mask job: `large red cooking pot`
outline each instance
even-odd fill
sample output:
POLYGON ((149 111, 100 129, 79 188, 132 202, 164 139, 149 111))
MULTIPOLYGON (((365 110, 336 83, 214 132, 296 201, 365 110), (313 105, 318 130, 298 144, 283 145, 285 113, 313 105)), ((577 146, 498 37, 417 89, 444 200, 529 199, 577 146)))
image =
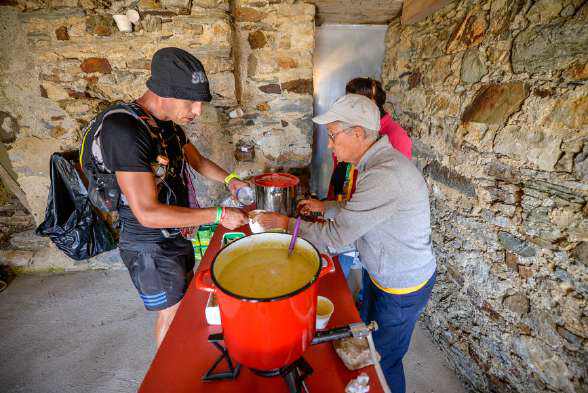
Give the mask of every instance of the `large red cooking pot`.
POLYGON ((278 243, 287 250, 292 235, 282 233, 259 233, 239 239, 220 250, 215 257, 210 269, 203 270, 196 276, 196 285, 199 289, 217 293, 224 339, 231 357, 246 366, 261 370, 269 370, 286 366, 292 363, 302 355, 310 344, 315 332, 317 293, 317 283, 319 278, 335 269, 330 257, 320 254, 312 244, 302 238, 298 238, 294 252, 300 251, 312 261, 314 274, 304 286, 284 295, 271 298, 256 298, 241 296, 224 288, 217 278, 233 259, 235 255, 241 255, 246 252, 265 245, 278 243), (321 256, 327 261, 323 267, 321 256))

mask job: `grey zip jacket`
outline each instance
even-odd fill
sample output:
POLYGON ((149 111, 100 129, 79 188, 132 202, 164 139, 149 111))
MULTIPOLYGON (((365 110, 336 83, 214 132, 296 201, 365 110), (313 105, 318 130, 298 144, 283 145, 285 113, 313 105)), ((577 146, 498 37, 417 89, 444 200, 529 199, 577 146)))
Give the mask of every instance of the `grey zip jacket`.
MULTIPOLYGON (((435 271, 436 263, 432 248, 429 199, 427 186, 419 170, 405 157, 391 146, 387 138, 380 138, 364 153, 357 166, 358 172, 356 189, 350 200, 344 203, 326 202, 326 215, 334 220, 320 223, 302 222, 300 228, 300 236, 314 244, 317 248, 324 250, 327 246, 340 247, 355 242, 362 264, 370 275, 381 287, 398 289, 411 288, 427 281, 435 271)), ((289 219, 289 232, 294 228, 295 220, 289 219)))

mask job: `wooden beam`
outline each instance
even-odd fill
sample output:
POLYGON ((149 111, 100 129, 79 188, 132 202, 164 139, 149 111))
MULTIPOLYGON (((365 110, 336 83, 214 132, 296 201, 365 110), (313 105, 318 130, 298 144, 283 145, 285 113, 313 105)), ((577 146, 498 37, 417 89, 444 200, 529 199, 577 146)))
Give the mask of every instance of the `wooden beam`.
POLYGON ((0 180, 8 190, 14 194, 19 200, 24 207, 30 212, 31 210, 29 206, 28 201, 25 194, 22 190, 19 184, 12 178, 7 170, 0 164, 0 180))
POLYGON ((442 7, 450 3, 455 0, 404 0, 401 18, 402 25, 408 25, 413 24, 422 20, 429 16, 442 7))
POLYGON ((30 212, 31 210, 29 206, 28 201, 25 194, 17 181, 17 175, 12 168, 8 153, 4 143, 0 142, 0 180, 7 189, 15 195, 26 209, 30 212))

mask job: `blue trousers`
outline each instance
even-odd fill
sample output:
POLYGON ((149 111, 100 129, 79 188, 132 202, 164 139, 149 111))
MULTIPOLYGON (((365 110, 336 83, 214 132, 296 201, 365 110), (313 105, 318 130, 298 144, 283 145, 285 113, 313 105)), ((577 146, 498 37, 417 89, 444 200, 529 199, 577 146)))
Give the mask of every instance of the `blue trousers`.
POLYGON ((430 297, 435 281, 435 273, 429 280, 425 286, 415 292, 401 295, 390 294, 381 290, 373 284, 365 268, 362 275, 363 287, 363 300, 360 312, 361 318, 366 324, 373 320, 377 322, 379 328, 373 335, 375 346, 381 357, 380 363, 390 389, 394 393, 405 393, 406 387, 402 359, 408 350, 412 334, 417 320, 424 309, 430 297))

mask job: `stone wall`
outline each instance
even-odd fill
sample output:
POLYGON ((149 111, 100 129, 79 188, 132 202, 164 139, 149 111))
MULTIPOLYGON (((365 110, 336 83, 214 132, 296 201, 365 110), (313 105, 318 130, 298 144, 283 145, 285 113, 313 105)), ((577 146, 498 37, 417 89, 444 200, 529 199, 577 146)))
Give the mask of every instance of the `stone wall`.
POLYGON ((188 2, 174 2, 166 9, 156 8, 156 3, 140 1, 137 6, 142 16, 142 25, 130 33, 120 33, 113 23, 112 14, 125 12, 129 5, 119 2, 104 9, 102 3, 84 3, 84 7, 44 7, 23 12, 11 7, 3 7, 2 52, 2 68, 0 76, 0 93, 3 98, 0 113, 11 127, 5 127, 3 141, 8 147, 10 159, 37 222, 42 219, 48 188, 48 157, 53 152, 79 147, 81 128, 101 109, 117 101, 129 101, 139 97, 145 91, 145 82, 149 75, 150 58, 157 49, 167 46, 183 47, 201 59, 207 70, 213 92, 213 101, 205 106, 200 121, 185 128, 190 137, 205 153, 226 166, 234 165, 219 146, 230 142, 221 132, 225 110, 236 105, 232 44, 233 34, 230 15, 224 10, 229 7, 224 1, 194 2, 192 9, 174 8, 191 4, 188 2), (214 144, 199 134, 214 135, 214 144), (200 7, 200 3, 213 3, 213 8, 200 7))
POLYGON ((244 117, 232 122, 233 143, 253 143, 257 149, 254 162, 240 162, 238 168, 244 174, 258 173, 270 169, 300 167, 310 164, 312 139, 313 87, 313 71, 312 56, 314 48, 314 26, 315 6, 289 0, 281 2, 274 0, 235 0, 234 7, 236 34, 236 55, 239 72, 237 76, 240 102, 245 113, 244 117))
MULTIPOLYGON (((10 160, 9 172, 14 173, 37 225, 43 218, 49 184, 48 163, 51 152, 78 149, 81 129, 97 112, 115 102, 135 100, 144 92, 152 54, 161 47, 175 46, 188 50, 203 62, 209 78, 213 95, 212 103, 203 105, 203 114, 194 124, 184 127, 191 140, 203 154, 229 170, 237 169, 241 175, 252 175, 268 169, 302 167, 311 160, 312 52, 314 45, 314 6, 285 1, 173 0, 106 1, 100 0, 18 1, 2 2, 0 24, 0 142, 4 144, 10 160), (119 32, 111 15, 124 13, 131 8, 138 10, 142 21, 129 33, 119 32), (238 164, 234 157, 235 142, 253 142, 257 151, 255 161, 238 164), (244 116, 234 109, 244 108, 244 116), (239 114, 231 119, 230 112, 239 114)), ((228 195, 224 186, 198 176, 199 197, 203 205, 217 204, 228 195)))
POLYGON ((583 0, 498 0, 474 1, 455 1, 421 23, 407 27, 391 22, 387 36, 387 52, 382 77, 388 96, 388 109, 399 114, 399 122, 413 138, 416 160, 430 184, 434 243, 438 259, 438 281, 424 321, 451 362, 474 390, 484 392, 588 392, 588 309, 588 104, 588 3, 583 0))

